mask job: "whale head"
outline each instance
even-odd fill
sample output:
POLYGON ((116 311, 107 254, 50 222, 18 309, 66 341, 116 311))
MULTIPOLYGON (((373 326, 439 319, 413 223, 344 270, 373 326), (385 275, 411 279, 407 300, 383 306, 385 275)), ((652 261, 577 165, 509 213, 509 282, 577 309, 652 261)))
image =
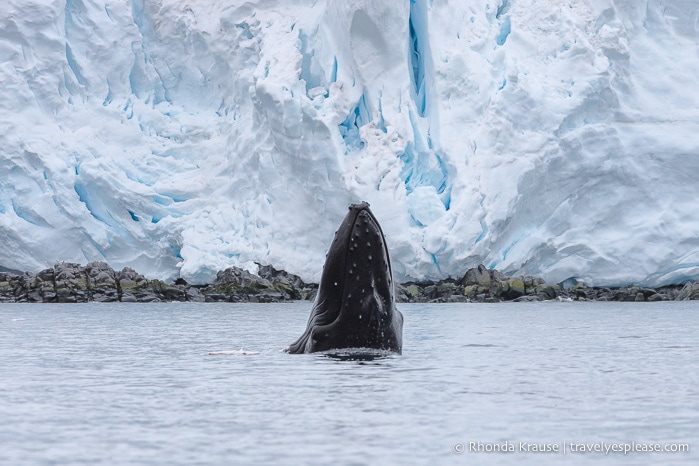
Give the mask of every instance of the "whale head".
POLYGON ((401 352, 403 315, 395 308, 394 289, 390 259, 383 232, 368 203, 351 204, 348 212, 336 233, 328 252, 315 302, 304 334, 287 349, 291 353, 307 353, 345 348, 368 348, 401 352))

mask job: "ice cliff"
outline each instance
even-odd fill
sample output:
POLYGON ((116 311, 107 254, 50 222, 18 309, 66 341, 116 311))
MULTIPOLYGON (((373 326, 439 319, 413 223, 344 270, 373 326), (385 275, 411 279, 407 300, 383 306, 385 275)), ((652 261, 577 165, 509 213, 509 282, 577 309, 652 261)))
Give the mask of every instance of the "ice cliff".
POLYGON ((191 282, 208 282, 224 267, 269 264, 317 281, 327 248, 349 202, 369 201, 385 231, 398 279, 456 277, 479 262, 506 272, 538 275, 553 283, 573 276, 593 284, 664 284, 699 277, 699 4, 694 0, 496 0, 490 3, 447 0, 325 0, 212 2, 203 0, 8 0, 0 8, 0 267, 34 271, 64 260, 78 263, 102 259, 114 267, 130 266, 153 278, 183 277, 191 282))

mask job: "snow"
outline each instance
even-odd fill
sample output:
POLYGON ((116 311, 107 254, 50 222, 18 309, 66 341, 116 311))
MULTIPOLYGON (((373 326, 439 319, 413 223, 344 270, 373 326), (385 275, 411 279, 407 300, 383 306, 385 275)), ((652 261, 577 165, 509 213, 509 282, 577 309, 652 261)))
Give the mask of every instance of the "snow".
POLYGON ((209 2, 202 0, 10 0, 0 5, 0 147, 0 267, 35 271, 62 260, 80 262, 104 260, 114 267, 130 266, 152 278, 210 282, 218 270, 235 265, 255 270, 255 263, 269 264, 317 281, 333 233, 351 202, 369 201, 386 234, 398 280, 457 277, 479 263, 510 273, 538 275, 553 283, 572 277, 590 284, 664 284, 699 278, 699 187, 699 5, 692 0, 634 2, 626 0, 502 0, 489 3, 419 0, 396 2, 318 0, 209 2))

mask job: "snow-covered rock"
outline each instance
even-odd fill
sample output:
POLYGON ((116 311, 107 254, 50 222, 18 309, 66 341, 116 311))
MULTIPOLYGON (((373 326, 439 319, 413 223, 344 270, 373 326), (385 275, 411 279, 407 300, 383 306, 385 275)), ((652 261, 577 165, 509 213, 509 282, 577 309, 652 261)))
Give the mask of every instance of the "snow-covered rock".
POLYGON ((398 280, 458 276, 479 263, 511 273, 537 275, 553 283, 573 276, 592 284, 642 283, 655 286, 699 277, 699 23, 699 4, 692 0, 634 2, 627 0, 498 0, 494 2, 330 0, 208 2, 203 0, 7 0, 0 9, 0 267, 36 271, 60 261, 105 261, 116 268, 128 266, 154 278, 184 277, 189 282, 211 282, 218 271, 234 265, 256 270, 255 262, 273 264, 311 281, 319 278, 325 252, 349 202, 369 201, 385 232, 398 280))

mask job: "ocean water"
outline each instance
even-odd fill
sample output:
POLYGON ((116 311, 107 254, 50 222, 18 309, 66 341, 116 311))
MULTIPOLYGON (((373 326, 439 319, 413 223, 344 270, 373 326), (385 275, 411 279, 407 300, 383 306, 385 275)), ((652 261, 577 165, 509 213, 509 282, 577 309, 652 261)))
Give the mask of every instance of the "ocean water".
POLYGON ((311 304, 161 304, 0 305, 0 465, 59 464, 309 464, 314 465, 421 464, 696 464, 699 459, 699 302, 676 303, 558 303, 401 305, 405 317, 403 354, 380 357, 347 357, 341 354, 289 355, 281 351, 304 331, 311 304), (690 452, 615 452, 610 449, 686 448, 690 452))

